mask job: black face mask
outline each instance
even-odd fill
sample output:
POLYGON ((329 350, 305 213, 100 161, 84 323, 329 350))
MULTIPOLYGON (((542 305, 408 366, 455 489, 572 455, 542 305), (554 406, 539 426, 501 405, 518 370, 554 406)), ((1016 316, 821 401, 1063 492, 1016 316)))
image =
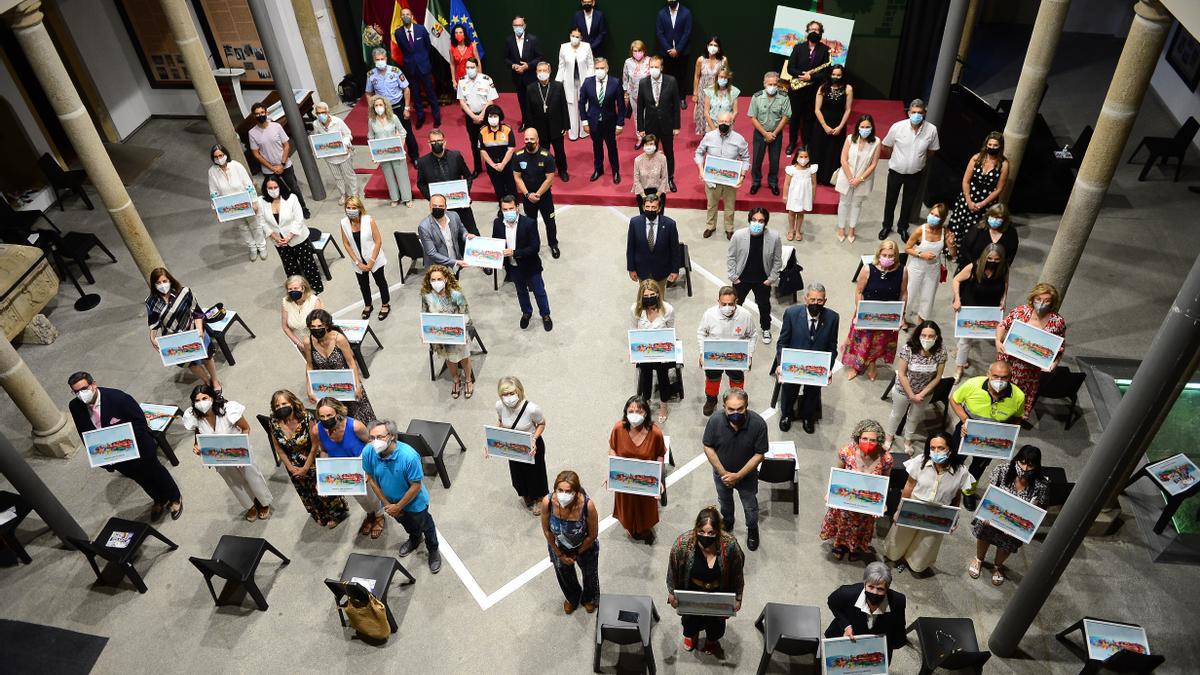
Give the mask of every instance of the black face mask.
POLYGON ((659 300, 658 296, 650 296, 648 297, 642 297, 642 306, 648 308, 657 307, 659 300))
POLYGON ((668 0, 667 4, 670 8, 674 9, 678 4, 678 0, 668 0))
POLYGON ((807 307, 808 313, 813 317, 819 317, 824 309, 824 305, 810 304, 807 307))
POLYGON ((527 153, 532 153, 536 152, 538 145, 535 143, 526 142, 524 146, 527 153))
POLYGON ((807 40, 811 43, 816 43, 820 42, 821 38, 821 33, 814 31, 808 33, 807 40))
POLYGON ((296 291, 288 291, 288 295, 291 300, 295 301, 299 301, 303 295, 303 291, 296 291))
POLYGON ((729 133, 731 126, 728 124, 719 124, 718 127, 719 130, 722 135, 726 135, 729 133))
POLYGON ((705 548, 710 548, 715 544, 718 538, 716 535, 705 535, 697 534, 696 537, 698 543, 705 548))
POLYGON ((833 83, 839 83, 844 79, 840 76, 831 76, 830 81, 833 83))
POLYGON ((881 604, 886 598, 886 594, 881 594, 873 593, 868 591, 864 591, 864 595, 866 600, 871 604, 877 606, 881 604))
POLYGON ((648 220, 652 221, 656 219, 658 215, 658 211, 647 211, 643 213, 648 220))
POLYGON ((326 430, 332 430, 338 425, 338 421, 337 416, 325 419, 319 419, 320 423, 326 430))
POLYGON ((261 114, 255 116, 256 121, 260 124, 267 122, 268 118, 266 114, 261 114))
POLYGON ((989 147, 986 150, 987 154, 994 156, 1000 154, 1000 148, 996 147, 997 148, 989 147))
POLYGON ((289 405, 284 405, 274 409, 274 415, 276 419, 283 420, 292 416, 293 412, 293 408, 289 405))
POLYGON ((311 336, 319 340, 323 338, 327 333, 327 328, 321 327, 323 328, 311 328, 309 332, 310 332, 311 336))
POLYGON ((434 154, 440 154, 444 151, 445 145, 443 142, 431 142, 431 148, 434 154))
POLYGON ((988 261, 990 262, 985 262, 985 269, 989 271, 994 271, 998 269, 999 263, 997 262, 992 262, 988 261))
POLYGON ((439 220, 445 216, 446 210, 445 208, 437 207, 433 207, 431 210, 431 214, 434 219, 439 220))

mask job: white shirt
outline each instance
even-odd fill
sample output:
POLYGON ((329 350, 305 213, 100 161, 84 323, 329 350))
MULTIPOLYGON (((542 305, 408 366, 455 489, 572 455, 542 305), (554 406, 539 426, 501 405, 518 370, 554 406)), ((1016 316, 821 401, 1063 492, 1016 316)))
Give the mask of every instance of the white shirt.
POLYGON ((877 617, 886 613, 889 609, 885 593, 885 598, 881 604, 876 608, 872 610, 868 604, 865 597, 865 589, 859 594, 854 606, 868 615, 867 620, 868 629, 872 629, 877 617))
POLYGON ((182 422, 187 430, 198 430, 202 434, 243 434, 242 430, 237 427, 237 422, 243 418, 245 409, 243 405, 234 401, 226 401, 224 405, 225 414, 221 416, 215 416, 215 425, 208 422, 207 415, 197 417, 190 406, 182 414, 182 422))
POLYGON ((501 401, 496 402, 495 407, 501 424, 507 428, 512 428, 518 431, 533 433, 537 426, 545 422, 542 408, 532 401, 528 401, 528 405, 518 421, 516 416, 526 404, 527 399, 519 400, 515 407, 509 408, 501 401), (515 420, 516 426, 512 427, 515 420))
MULTIPOLYGON (((679 9, 671 10, 669 8, 670 20, 673 29, 675 27, 677 14, 679 9)), ((674 46, 674 41, 671 45, 674 46)))
POLYGON ((506 248, 515 249, 517 229, 517 222, 510 223, 505 222, 505 234, 506 248))
POLYGON ((475 80, 465 77, 459 81, 457 89, 457 100, 464 101, 473 113, 481 113, 491 101, 497 100, 499 96, 491 78, 483 73, 477 73, 475 80))
POLYGON ((893 149, 888 164, 889 169, 901 174, 909 175, 918 173, 925 168, 927 152, 941 150, 936 127, 928 121, 924 122, 915 131, 907 118, 893 124, 882 141, 884 146, 893 149))
POLYGON ((588 34, 592 33, 591 32, 592 20, 592 12, 584 12, 585 24, 588 34))
POLYGON ((641 311, 640 305, 636 305, 632 306, 633 317, 631 321, 631 328, 641 330, 670 328, 674 328, 674 308, 670 303, 660 300, 661 308, 656 317, 653 321, 649 320, 646 313, 641 311))
POLYGON ((449 221, 447 218, 445 224, 435 222, 438 226, 442 237, 446 247, 447 253, 450 257, 454 257, 458 254, 455 248, 454 239, 449 225, 449 221))
POLYGON ((523 51, 524 37, 515 37, 515 40, 517 48, 518 55, 523 59, 524 58, 523 51))
POLYGON ((698 346, 706 339, 736 339, 753 341, 757 333, 758 320, 750 311, 741 306, 737 306, 731 317, 726 317, 721 311, 720 306, 712 306, 707 309, 703 315, 697 333, 698 346))

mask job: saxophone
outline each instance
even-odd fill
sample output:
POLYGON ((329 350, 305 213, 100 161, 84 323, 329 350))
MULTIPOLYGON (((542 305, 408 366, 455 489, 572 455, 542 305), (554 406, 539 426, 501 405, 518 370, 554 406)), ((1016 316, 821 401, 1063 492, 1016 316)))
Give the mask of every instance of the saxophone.
MULTIPOLYGON (((809 81, 802 80, 797 76, 791 75, 787 70, 787 60, 785 60, 783 65, 781 79, 789 80, 789 86, 792 91, 797 91, 812 84, 811 80, 809 81)), ((816 74, 832 66, 832 59, 825 63, 806 72, 810 75, 816 74)))

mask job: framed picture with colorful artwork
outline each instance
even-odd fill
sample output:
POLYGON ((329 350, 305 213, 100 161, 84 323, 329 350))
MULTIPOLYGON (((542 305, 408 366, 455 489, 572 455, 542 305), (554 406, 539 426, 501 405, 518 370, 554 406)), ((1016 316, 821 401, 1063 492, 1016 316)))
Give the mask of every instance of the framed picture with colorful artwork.
POLYGON ((102 467, 138 458, 139 452, 135 434, 131 423, 125 423, 82 433, 82 438, 86 451, 89 463, 92 468, 102 467))
POLYGON ((420 325, 422 341, 428 344, 466 344, 468 340, 465 314, 420 313, 420 325))
POLYGON ((248 466, 252 464, 250 450, 249 437, 245 434, 198 434, 196 438, 196 443, 200 450, 200 455, 202 462, 205 466, 248 466))
POLYGON ((1037 328, 1029 324, 1019 321, 1014 321, 1006 334, 1002 346, 1008 355, 1026 362, 1044 371, 1048 371, 1053 363, 1063 344, 1064 338, 1037 328))
POLYGON ((979 419, 969 419, 965 424, 965 430, 960 444, 959 453, 963 455, 1009 460, 1013 456, 1017 448, 1016 442, 1020 431, 1020 425, 1009 424, 979 419))
POLYGON ((352 495, 367 495, 369 491, 365 474, 360 456, 348 458, 316 458, 316 478, 318 495, 325 496, 352 495))
POLYGON ((707 370, 750 370, 753 342, 748 340, 706 340, 702 340, 702 367, 707 370))
POLYGON ((884 516, 889 477, 862 473, 831 467, 827 488, 826 501, 827 507, 879 517, 884 516))
POLYGON ((536 446, 531 433, 502 427, 484 425, 485 457, 498 457, 510 461, 529 464, 536 463, 536 446))
POLYGON ((676 340, 674 327, 664 329, 632 329, 628 331, 628 346, 631 364, 647 363, 674 363, 676 356, 676 340))
POLYGON ((631 459, 609 455, 609 460, 607 485, 610 491, 645 496, 657 497, 661 492, 663 463, 659 461, 631 459))
POLYGON ((848 638, 825 638, 821 640, 821 675, 886 675, 888 671, 888 654, 886 636, 866 635, 856 635, 854 639, 848 638))
POLYGON ((995 485, 989 485, 980 502, 975 518, 990 525, 994 528, 1027 544, 1031 542, 1046 513, 1044 510, 1018 497, 995 485))
POLYGON ((1003 320, 1003 313, 1000 307, 962 306, 955 316, 955 338, 976 339, 995 339, 997 328, 1003 320))

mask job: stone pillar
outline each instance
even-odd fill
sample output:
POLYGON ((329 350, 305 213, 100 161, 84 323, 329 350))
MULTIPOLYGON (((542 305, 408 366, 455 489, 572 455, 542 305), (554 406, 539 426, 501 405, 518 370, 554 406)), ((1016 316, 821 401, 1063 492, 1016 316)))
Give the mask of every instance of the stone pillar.
POLYGON ((91 538, 84 532, 77 522, 24 459, 7 437, 0 435, 0 472, 16 490, 28 503, 68 548, 74 548, 67 538, 74 538, 87 541, 91 538))
POLYGON ((195 90, 217 142, 227 148, 231 158, 240 161, 245 153, 213 74, 202 44, 196 30, 188 4, 185 0, 161 0, 161 4, 169 26, 182 55, 195 90))
POLYGON ((961 73, 970 49, 970 44, 973 36, 973 32, 977 19, 980 0, 969 0, 966 18, 958 48, 956 58, 952 79, 952 83, 960 83, 961 73))
POLYGON ((40 0, 24 0, 5 15, 40 84, 51 103, 91 182, 96 188, 116 227, 144 278, 156 267, 164 266, 162 259, 116 171, 43 23, 40 0))
POLYGON ((1139 0, 1134 9, 1135 15, 1128 33, 1089 146, 1082 163, 1039 280, 1054 284, 1064 296, 1080 259, 1146 93, 1173 18, 1158 0, 1139 0))
POLYGON ((298 28, 314 79, 316 91, 320 99, 331 106, 331 110, 343 107, 332 78, 325 52, 325 47, 320 35, 316 17, 311 0, 291 0, 298 28))
POLYGON ((1015 93, 1004 131, 1005 147, 1004 152, 1009 161, 1009 171, 1005 188, 1000 198, 1001 202, 1007 202, 1017 178, 1025 150, 1046 85, 1046 79, 1052 65, 1070 5, 1070 0, 1041 0, 1015 93))
POLYGON ((79 441, 73 424, 62 410, 58 408, 9 341, 0 336, 0 385, 6 392, 32 426, 33 443, 36 450, 43 455, 62 458, 69 457, 79 446, 79 441))

